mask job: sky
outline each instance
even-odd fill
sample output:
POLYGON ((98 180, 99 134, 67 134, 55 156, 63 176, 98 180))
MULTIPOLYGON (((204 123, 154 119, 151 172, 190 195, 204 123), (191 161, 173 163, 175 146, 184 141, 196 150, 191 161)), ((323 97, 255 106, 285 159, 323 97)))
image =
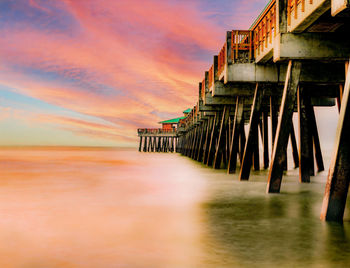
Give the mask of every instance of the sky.
POLYGON ((212 64, 214 55, 218 53, 224 42, 226 31, 234 29, 247 29, 262 10, 268 0, 60 0, 0 0, 0 146, 23 145, 126 146, 134 146, 137 140, 136 129, 147 127, 159 127, 157 122, 182 115, 182 111, 193 106, 198 98, 198 83, 212 64))

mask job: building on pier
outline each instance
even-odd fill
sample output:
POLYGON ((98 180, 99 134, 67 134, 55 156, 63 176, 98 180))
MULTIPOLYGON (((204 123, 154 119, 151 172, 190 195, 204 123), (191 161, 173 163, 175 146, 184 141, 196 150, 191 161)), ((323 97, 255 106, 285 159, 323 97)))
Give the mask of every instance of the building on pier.
POLYGON ((162 126, 161 128, 138 129, 139 143, 139 151, 150 152, 173 152, 178 151, 179 147, 178 142, 179 133, 185 129, 183 123, 192 109, 188 109, 183 112, 184 116, 179 117, 159 122, 162 126))
POLYGON ((180 121, 180 120, 185 119, 185 116, 180 117, 176 118, 163 121, 162 121, 158 123, 162 124, 162 130, 176 130, 180 121))

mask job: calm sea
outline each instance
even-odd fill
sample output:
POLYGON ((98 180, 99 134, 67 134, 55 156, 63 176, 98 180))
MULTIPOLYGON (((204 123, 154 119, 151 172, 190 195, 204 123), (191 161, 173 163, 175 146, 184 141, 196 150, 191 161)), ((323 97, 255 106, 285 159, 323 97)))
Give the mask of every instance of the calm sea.
POLYGON ((281 195, 265 195, 267 172, 253 172, 249 182, 238 182, 237 175, 227 175, 224 170, 215 171, 178 154, 150 153, 140 153, 133 149, 47 148, 2 148, 0 154, 0 267, 115 267, 148 268, 267 267, 350 267, 350 212, 348 207, 343 225, 324 223, 319 220, 320 211, 327 172, 323 172, 314 177, 311 184, 299 184, 297 178, 298 170, 291 169, 283 181, 281 195))

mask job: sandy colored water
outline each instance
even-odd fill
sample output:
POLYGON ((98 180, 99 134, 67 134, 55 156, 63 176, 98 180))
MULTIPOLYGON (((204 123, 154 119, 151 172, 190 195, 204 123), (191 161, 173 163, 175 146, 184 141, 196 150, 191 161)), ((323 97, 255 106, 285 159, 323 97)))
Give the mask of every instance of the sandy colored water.
POLYGON ((290 170, 283 181, 281 195, 265 195, 266 181, 266 172, 253 172, 249 182, 238 182, 237 175, 227 175, 224 170, 215 171, 178 154, 140 153, 134 150, 119 149, 56 148, 3 148, 0 152, 0 248, 0 267, 177 267, 181 268, 218 267, 350 267, 350 215, 347 207, 344 225, 323 223, 319 219, 326 174, 322 172, 312 179, 312 184, 298 184, 297 170, 290 170))

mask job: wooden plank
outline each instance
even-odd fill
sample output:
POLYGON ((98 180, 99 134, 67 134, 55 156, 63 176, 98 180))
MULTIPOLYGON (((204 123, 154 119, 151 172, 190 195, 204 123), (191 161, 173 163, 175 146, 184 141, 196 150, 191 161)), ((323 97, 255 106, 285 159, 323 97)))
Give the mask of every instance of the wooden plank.
POLYGON ((290 128, 294 107, 295 99, 300 77, 301 69, 301 62, 294 62, 290 60, 288 66, 284 89, 283 93, 279 119, 276 133, 275 144, 273 148, 273 152, 269 171, 267 189, 267 193, 279 193, 282 180, 283 172, 283 168, 282 164, 285 157, 288 140, 290 133, 290 128))
POLYGON ((252 160, 254 145, 256 141, 258 129, 258 125, 260 116, 260 112, 264 93, 264 89, 260 88, 257 83, 256 86, 251 112, 248 135, 246 142, 243 156, 243 160, 239 176, 239 180, 249 180, 250 171, 252 164, 252 160))
POLYGON ((321 214, 321 220, 336 221, 342 222, 343 218, 349 186, 350 176, 350 132, 350 105, 349 101, 350 85, 350 68, 347 69, 346 80, 344 88, 344 93, 336 133, 335 145, 329 170, 323 202, 321 214))

